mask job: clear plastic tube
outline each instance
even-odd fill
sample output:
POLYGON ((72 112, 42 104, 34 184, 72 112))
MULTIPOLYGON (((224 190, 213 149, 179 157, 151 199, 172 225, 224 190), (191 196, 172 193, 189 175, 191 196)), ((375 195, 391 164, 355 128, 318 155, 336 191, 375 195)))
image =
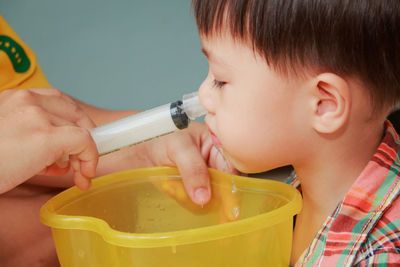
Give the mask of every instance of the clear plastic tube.
POLYGON ((175 131, 179 129, 183 129, 189 126, 190 121, 207 113, 200 103, 198 97, 197 92, 183 96, 183 101, 180 100, 145 111, 98 127, 91 130, 91 135, 95 142, 100 156, 125 147, 146 141, 175 131))

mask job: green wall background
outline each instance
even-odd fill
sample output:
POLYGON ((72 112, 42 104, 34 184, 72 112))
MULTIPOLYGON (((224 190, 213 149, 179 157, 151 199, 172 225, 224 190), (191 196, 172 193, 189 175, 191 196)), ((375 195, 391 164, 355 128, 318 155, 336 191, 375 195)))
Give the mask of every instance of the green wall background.
POLYGON ((201 47, 194 19, 190 8, 191 0, 148 0, 144 1, 134 0, 117 0, 111 1, 97 0, 3 0, 0 6, 0 12, 19 35, 36 53, 38 60, 51 84, 62 91, 87 103, 109 109, 146 109, 180 99, 182 94, 197 90, 207 72, 207 61, 200 51, 201 47))

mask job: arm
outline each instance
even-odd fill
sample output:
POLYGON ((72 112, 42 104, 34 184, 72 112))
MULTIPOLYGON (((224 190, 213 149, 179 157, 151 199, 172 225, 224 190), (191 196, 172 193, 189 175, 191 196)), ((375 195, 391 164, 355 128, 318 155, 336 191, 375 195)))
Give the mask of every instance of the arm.
POLYGON ((123 118, 133 114, 139 113, 141 111, 135 110, 122 110, 124 111, 110 110, 104 109, 87 104, 76 99, 73 99, 82 110, 93 120, 97 127, 98 126, 123 118))

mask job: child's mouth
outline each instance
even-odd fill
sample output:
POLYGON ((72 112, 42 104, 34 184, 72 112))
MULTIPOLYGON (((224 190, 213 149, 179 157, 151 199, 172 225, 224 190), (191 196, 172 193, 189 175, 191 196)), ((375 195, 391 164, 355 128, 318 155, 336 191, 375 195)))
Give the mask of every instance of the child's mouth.
POLYGON ((217 136, 213 133, 211 129, 208 127, 209 131, 210 132, 213 144, 218 147, 221 147, 222 145, 220 141, 217 136))

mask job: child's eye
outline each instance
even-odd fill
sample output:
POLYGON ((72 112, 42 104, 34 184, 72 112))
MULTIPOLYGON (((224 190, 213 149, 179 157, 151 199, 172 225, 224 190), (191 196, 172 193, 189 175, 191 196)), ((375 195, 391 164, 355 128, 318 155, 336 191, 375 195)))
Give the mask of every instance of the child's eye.
POLYGON ((221 88, 227 83, 225 82, 216 80, 215 78, 213 81, 213 87, 220 88, 221 88))

